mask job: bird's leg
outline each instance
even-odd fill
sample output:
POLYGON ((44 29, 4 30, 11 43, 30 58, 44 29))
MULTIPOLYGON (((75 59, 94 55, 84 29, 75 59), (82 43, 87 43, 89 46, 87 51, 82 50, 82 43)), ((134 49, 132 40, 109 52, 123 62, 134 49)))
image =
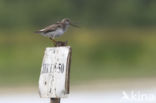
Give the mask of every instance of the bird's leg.
POLYGON ((50 41, 51 39, 55 46, 56 45, 57 41, 50 37, 50 41))
POLYGON ((49 39, 53 41, 51 42, 53 42, 55 47, 64 46, 68 45, 67 44, 67 40, 66 42, 58 41, 57 41, 52 38, 49 39))

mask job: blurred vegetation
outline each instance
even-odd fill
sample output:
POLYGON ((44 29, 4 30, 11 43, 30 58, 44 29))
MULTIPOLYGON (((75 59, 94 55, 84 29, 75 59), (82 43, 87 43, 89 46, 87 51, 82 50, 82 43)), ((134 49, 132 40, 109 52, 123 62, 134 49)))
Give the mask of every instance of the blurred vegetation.
POLYGON ((30 28, 42 25, 47 25, 52 23, 65 17, 69 17, 73 20, 82 25, 88 26, 92 25, 93 26, 115 26, 113 25, 120 26, 151 26, 156 25, 156 1, 154 0, 101 0, 1 0, 0 3, 0 28, 23 28, 27 27, 30 28))
POLYGON ((81 26, 81 29, 71 28, 61 37, 56 40, 68 40, 69 44, 72 48, 73 52, 72 57, 71 79, 72 83, 81 82, 81 81, 101 79, 112 78, 155 77, 156 71, 155 66, 156 68, 155 60, 156 62, 156 27, 155 29, 156 23, 156 0, 0 0, 0 48, 1 46, 0 55, 0 85, 13 84, 20 84, 24 85, 29 83, 35 85, 38 81, 44 51, 46 47, 53 46, 50 40, 32 32, 36 31, 35 30, 56 22, 58 20, 60 20, 65 17, 69 17, 74 22, 81 26))

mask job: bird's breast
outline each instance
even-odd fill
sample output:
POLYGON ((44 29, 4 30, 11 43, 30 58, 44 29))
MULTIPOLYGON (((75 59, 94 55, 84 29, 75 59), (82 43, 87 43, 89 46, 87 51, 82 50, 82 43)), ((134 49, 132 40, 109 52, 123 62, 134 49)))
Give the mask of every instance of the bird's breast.
POLYGON ((57 37, 62 35, 64 32, 64 30, 60 28, 58 28, 55 32, 55 36, 57 37))

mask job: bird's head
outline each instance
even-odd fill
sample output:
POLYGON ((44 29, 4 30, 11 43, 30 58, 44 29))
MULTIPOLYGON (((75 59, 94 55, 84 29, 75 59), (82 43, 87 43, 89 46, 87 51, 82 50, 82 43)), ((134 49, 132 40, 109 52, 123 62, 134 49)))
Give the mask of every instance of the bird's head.
POLYGON ((64 18, 61 22, 65 24, 66 25, 70 25, 75 27, 79 27, 77 25, 73 24, 69 18, 64 18))
POLYGON ((70 25, 71 21, 70 19, 66 18, 64 18, 61 22, 67 25, 70 25))

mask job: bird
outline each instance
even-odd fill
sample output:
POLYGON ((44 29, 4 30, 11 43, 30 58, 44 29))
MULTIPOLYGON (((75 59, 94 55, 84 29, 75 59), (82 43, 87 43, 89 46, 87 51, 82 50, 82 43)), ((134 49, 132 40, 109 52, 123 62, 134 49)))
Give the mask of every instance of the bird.
POLYGON ((42 29, 36 31, 35 33, 37 33, 41 35, 49 38, 50 39, 56 44, 58 42, 55 40, 53 40, 57 37, 59 37, 64 34, 64 31, 65 33, 70 25, 74 27, 79 27, 77 25, 73 24, 69 18, 65 18, 60 21, 58 21, 54 24, 48 26, 42 29))

